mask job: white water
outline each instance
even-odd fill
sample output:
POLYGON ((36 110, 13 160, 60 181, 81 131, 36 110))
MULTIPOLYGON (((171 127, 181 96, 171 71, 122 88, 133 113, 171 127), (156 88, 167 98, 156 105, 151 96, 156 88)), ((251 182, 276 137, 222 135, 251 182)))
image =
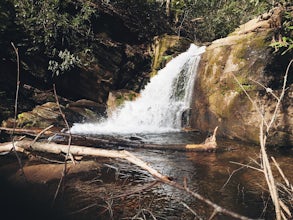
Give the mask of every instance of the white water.
POLYGON ((126 101, 122 107, 113 113, 110 117, 99 123, 75 123, 71 129, 71 133, 88 134, 113 134, 150 133, 158 133, 180 131, 181 127, 183 112, 189 109, 192 94, 193 86, 195 80, 197 68, 200 59, 200 55, 205 51, 205 47, 199 47, 193 44, 191 44, 190 48, 185 52, 177 56, 168 63, 165 68, 161 69, 156 76, 152 77, 150 82, 149 82, 141 93, 140 97, 133 101, 126 101))

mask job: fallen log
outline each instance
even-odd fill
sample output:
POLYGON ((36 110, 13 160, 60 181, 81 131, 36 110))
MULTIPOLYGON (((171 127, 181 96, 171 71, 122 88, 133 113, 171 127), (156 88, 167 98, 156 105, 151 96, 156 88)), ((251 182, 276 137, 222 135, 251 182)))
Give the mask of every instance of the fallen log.
MULTIPOLYGON (((8 134, 14 134, 23 135, 36 136, 41 132, 42 132, 43 129, 39 128, 14 128, 0 127, 0 131, 2 131, 8 134)), ((55 131, 51 130, 48 130, 43 133, 44 136, 48 136, 53 135, 57 133, 58 133, 55 127, 55 131)))
POLYGON ((203 144, 189 144, 184 147, 187 149, 192 149, 205 151, 209 151, 213 150, 217 148, 216 135, 216 133, 218 128, 217 126, 214 130, 213 134, 212 136, 207 138, 203 144))
POLYGON ((92 156, 99 157, 118 158, 127 160, 132 163, 146 170, 155 177, 164 180, 168 180, 168 177, 161 174, 157 171, 146 164, 146 163, 127 151, 123 150, 122 151, 116 150, 110 150, 95 148, 80 146, 74 145, 70 145, 70 147, 67 145, 51 143, 37 142, 33 143, 33 145, 31 141, 16 141, 13 143, 11 142, 0 144, 0 153, 9 152, 14 149, 19 152, 32 151, 36 151, 57 154, 67 154, 67 151, 74 156, 92 156))
MULTIPOLYGON (((160 144, 146 143, 142 140, 130 139, 116 137, 110 136, 108 137, 104 136, 100 137, 86 136, 71 134, 72 142, 73 144, 91 146, 97 146, 103 148, 139 148, 149 149, 166 150, 185 151, 208 152, 213 152, 217 150, 216 133, 218 127, 216 127, 214 131, 212 136, 207 138, 204 143, 196 144, 160 144)), ((51 139, 55 142, 60 144, 64 144, 68 142, 69 133, 59 132, 56 128, 54 133, 53 129, 47 130, 42 133, 41 137, 51 139), (62 137, 61 139, 55 137, 62 137)), ((12 133, 20 135, 38 136, 42 130, 37 128, 30 129, 18 128, 14 129, 12 128, 8 128, 0 127, 1 131, 11 134, 12 133)))
POLYGON ((174 181, 169 177, 160 173, 160 172, 153 168, 145 162, 129 152, 124 150, 121 151, 117 150, 110 150, 95 148, 73 145, 64 145, 60 144, 39 142, 26 141, 19 141, 4 143, 0 144, 0 153, 7 152, 15 150, 20 152, 31 151, 37 151, 50 153, 57 154, 64 154, 69 153, 75 156, 88 156, 103 157, 124 159, 134 164, 147 171, 155 178, 161 182, 186 192, 193 197, 205 203, 210 206, 214 209, 213 216, 219 213, 231 216, 235 218, 245 220, 250 220, 248 218, 226 209, 216 204, 197 193, 190 190, 187 186, 185 181, 183 186, 174 181))

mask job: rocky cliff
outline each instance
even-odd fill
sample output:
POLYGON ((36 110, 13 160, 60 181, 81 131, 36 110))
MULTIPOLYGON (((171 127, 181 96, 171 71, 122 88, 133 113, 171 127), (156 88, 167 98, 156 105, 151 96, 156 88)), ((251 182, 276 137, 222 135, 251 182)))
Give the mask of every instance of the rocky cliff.
MULTIPOLYGON (((99 116, 106 114, 106 104, 109 94, 114 94, 126 91, 139 92, 149 80, 150 76, 163 66, 172 55, 186 50, 189 46, 190 41, 186 40, 180 41, 180 37, 165 35, 174 33, 162 8, 157 5, 142 1, 131 0, 127 1, 118 0, 110 4, 105 1, 96 1, 93 5, 96 14, 92 19, 94 37, 90 43, 91 52, 79 57, 87 65, 77 66, 57 76, 48 70, 48 58, 44 53, 40 53, 35 56, 25 56, 25 48, 19 47, 19 53, 21 61, 20 70, 20 86, 18 104, 18 113, 28 112, 28 114, 21 114, 17 126, 46 126, 38 121, 47 120, 39 115, 39 110, 44 108, 34 108, 55 100, 52 90, 53 83, 56 83, 57 93, 67 101, 60 103, 70 112, 67 116, 70 123, 93 119, 93 111, 99 116), (78 114, 71 117, 72 111, 78 114)), ((0 53, 0 67, 0 97, 7 101, 0 104, 0 122, 14 115, 14 106, 17 64, 14 59, 15 55, 9 41, 6 46, 0 53)), ((55 125, 63 126, 58 116, 55 125)), ((5 126, 13 126, 9 123, 4 123, 5 126)), ((55 108, 50 109, 55 113, 55 108)), ((17 34, 21 35, 18 30, 17 34)))
MULTIPOLYGON (((283 81, 283 77, 292 55, 289 54, 281 56, 273 52, 269 45, 277 30, 279 28, 282 10, 276 9, 264 19, 261 17, 252 20, 241 26, 226 38, 219 39, 213 42, 207 47, 206 51, 201 60, 196 81, 192 106, 192 119, 191 126, 196 129, 203 131, 211 131, 217 126, 219 126, 219 135, 234 139, 238 139, 252 143, 258 143, 259 137, 260 113, 251 102, 247 95, 248 94, 264 115, 267 122, 272 118, 277 101, 270 91, 276 95, 280 95, 283 81)), ((285 97, 278 112, 275 125, 269 134, 269 144, 274 145, 283 145, 287 146, 293 144, 293 104, 292 67, 291 67, 287 84, 288 89, 286 90, 285 97)))

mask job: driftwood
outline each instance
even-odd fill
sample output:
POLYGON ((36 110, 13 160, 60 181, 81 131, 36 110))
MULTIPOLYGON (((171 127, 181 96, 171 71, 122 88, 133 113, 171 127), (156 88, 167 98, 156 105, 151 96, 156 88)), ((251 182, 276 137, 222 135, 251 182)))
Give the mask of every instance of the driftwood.
MULTIPOLYGON (((124 138, 114 137, 102 137, 84 136, 71 134, 72 142, 75 143, 90 146, 98 146, 104 148, 132 148, 130 147, 137 148, 154 149, 165 150, 188 151, 203 151, 212 152, 217 150, 216 134, 218 126, 214 131, 212 136, 207 138, 204 143, 198 144, 159 144, 145 143, 141 140, 133 140, 124 138)), ((1 127, 0 128, 1 131, 11 134, 13 132, 14 134, 23 135, 35 136, 40 135, 41 129, 31 129, 15 128, 17 129, 1 127)), ((42 133, 41 137, 45 138, 49 138, 55 136, 63 137, 63 139, 55 139, 54 142, 62 144, 67 143, 67 138, 70 137, 68 133, 59 132, 55 132, 51 130, 47 130, 42 133)))
POLYGON ((203 144, 189 144, 184 147, 187 149, 195 149, 200 150, 200 149, 204 151, 209 151, 217 148, 216 135, 216 133, 218 128, 217 126, 214 130, 213 134, 212 136, 207 138, 203 144))
MULTIPOLYGON (((32 129, 26 128, 12 128, 4 127, 0 127, 0 131, 2 131, 9 134, 14 134, 23 135, 36 136, 40 133, 41 133, 43 129, 37 128, 30 128, 32 129)), ((43 133, 42 135, 48 136, 56 134, 56 132, 49 130, 48 130, 44 132, 43 133)))
POLYGON ((64 154, 69 153, 75 156, 88 156, 103 157, 124 159, 138 166, 147 171, 155 178, 159 181, 184 191, 188 193, 193 197, 205 203, 210 206, 214 209, 212 216, 217 215, 215 214, 220 213, 228 215, 238 219, 248 220, 249 218, 240 215, 224 208, 220 206, 205 198, 199 194, 190 190, 187 186, 186 181, 184 182, 184 186, 174 181, 169 177, 160 173, 160 172, 153 168, 148 164, 140 159, 129 152, 124 150, 121 151, 117 150, 110 150, 95 148, 73 145, 70 146, 66 145, 51 143, 36 142, 26 141, 16 141, 12 142, 4 143, 0 144, 0 153, 13 151, 14 150, 19 152, 36 151, 51 153, 56 154, 64 154))
POLYGON ((71 145, 69 149, 67 145, 51 143, 35 142, 32 146, 31 141, 17 141, 13 143, 12 142, 0 144, 0 153, 12 151, 14 147, 14 149, 19 152, 32 151, 36 151, 57 154, 65 154, 69 151, 69 153, 75 156, 92 156, 99 157, 118 158, 127 160, 132 163, 146 170, 155 177, 164 180, 168 180, 168 177, 164 176, 154 169, 150 167, 144 162, 136 157, 132 154, 127 151, 121 150, 123 151, 115 150, 110 150, 80 146, 75 145, 71 145))

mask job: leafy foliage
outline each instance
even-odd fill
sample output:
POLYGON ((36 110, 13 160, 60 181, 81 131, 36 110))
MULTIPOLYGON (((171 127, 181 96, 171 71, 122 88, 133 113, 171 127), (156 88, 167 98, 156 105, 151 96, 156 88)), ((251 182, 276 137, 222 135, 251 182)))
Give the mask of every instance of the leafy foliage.
POLYGON ((279 34, 279 38, 278 40, 274 39, 270 46, 274 48, 276 52, 280 51, 282 55, 292 51, 293 47, 293 11, 287 11, 284 13, 281 30, 282 33, 279 34))
POLYGON ((58 76, 59 74, 71 69, 71 68, 80 64, 81 64, 81 60, 77 57, 72 54, 66 49, 64 51, 60 51, 58 55, 58 56, 61 60, 61 62, 60 63, 54 60, 50 60, 48 70, 50 70, 55 74, 58 76))
POLYGON ((14 42, 17 38, 18 40, 18 36, 16 33, 18 32, 18 28, 14 22, 15 13, 14 11, 14 7, 11 1, 12 0, 4 0, 0 1, 0 48, 1 46, 0 56, 4 56, 2 57, 8 56, 6 55, 10 53, 8 51, 6 48, 7 45, 11 46, 10 42, 14 42))
POLYGON ((195 0, 172 0, 172 6, 173 14, 175 18, 175 25, 179 34, 200 41, 210 41, 227 36, 230 33, 241 24, 246 22, 254 17, 266 12, 277 4, 287 4, 291 2, 291 0, 268 1, 266 0, 220 0, 203 0, 199 1, 195 0))
MULTIPOLYGON (((94 51, 97 47, 98 36, 106 35, 115 41, 131 43, 142 43, 150 40, 156 35, 176 32, 178 35, 202 42, 224 37, 231 32, 240 24, 266 11, 272 7, 271 2, 287 4, 292 0, 267 1, 263 0, 171 0, 171 16, 168 20, 163 9, 166 0, 113 0, 109 1, 87 0, 72 1, 68 0, 0 0, 0 45, 2 49, 1 55, 7 53, 11 41, 15 42, 23 55, 22 62, 30 61, 42 54, 45 58, 45 65, 54 75, 58 75, 76 66, 85 66, 92 62, 94 51), (109 23, 102 23, 103 19, 99 19, 99 13, 94 5, 98 3, 110 6, 107 10, 115 12, 118 18, 109 23), (173 27, 173 32, 170 27, 169 22, 173 27), (160 5, 162 10, 157 10, 160 5), (124 41, 118 40, 125 37, 124 41), (127 33, 122 36, 121 32, 127 33), (162 25, 165 21, 166 25, 162 25)), ((271 45, 284 51, 292 50, 292 15, 288 14, 284 16, 283 30, 282 37, 271 45)))
POLYGON ((27 56, 33 56, 42 53, 50 59, 49 64, 49 70, 53 71, 54 74, 59 74, 69 69, 73 66, 81 64, 80 60, 77 62, 79 54, 89 50, 90 44, 94 37, 91 22, 92 17, 96 15, 95 10, 91 5, 91 1, 85 1, 83 4, 78 1, 60 0, 23 0, 21 1, 15 0, 14 3, 16 14, 15 23, 23 29, 24 35, 22 42, 18 45, 24 48, 27 56))

